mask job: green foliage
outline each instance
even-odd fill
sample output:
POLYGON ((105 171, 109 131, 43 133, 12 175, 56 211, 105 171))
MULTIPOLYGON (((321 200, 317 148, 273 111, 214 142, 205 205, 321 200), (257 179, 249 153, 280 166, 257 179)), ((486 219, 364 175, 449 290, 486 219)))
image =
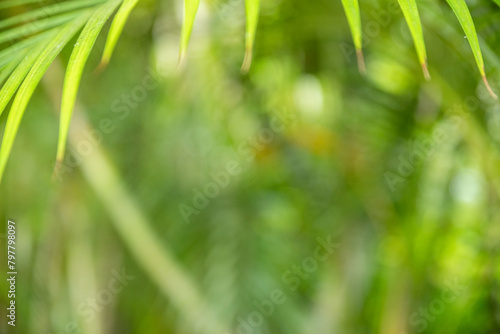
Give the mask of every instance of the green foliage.
POLYGON ((62 97, 60 125, 59 140, 57 154, 57 160, 62 161, 64 157, 67 139, 71 118, 75 103, 78 89, 83 71, 85 65, 96 40, 103 26, 114 11, 123 0, 111 0, 96 9, 88 21, 78 39, 75 45, 67 67, 62 97))
MULTIPOLYGON (((18 333, 62 333, 75 321, 81 334, 127 333, 198 334, 251 332, 239 329, 240 321, 257 322, 256 312, 269 310, 269 301, 277 288, 287 297, 253 331, 260 334, 353 333, 421 333, 438 334, 500 333, 498 314, 500 183, 500 104, 489 96, 477 73, 468 38, 445 1, 400 1, 400 7, 388 9, 386 1, 362 1, 357 12, 352 2, 282 0, 253 3, 231 0, 206 3, 203 20, 192 20, 205 39, 192 39, 198 53, 182 71, 175 71, 180 26, 182 1, 155 0, 72 3, 75 9, 64 11, 53 7, 48 18, 32 14, 40 8, 25 0, 24 5, 0 10, 3 23, 22 14, 32 20, 4 26, 2 32, 70 13, 78 19, 30 32, 0 46, 0 124, 6 125, 1 150, 0 218, 16 218, 20 233, 18 302, 18 333), (134 277, 90 322, 80 310, 87 298, 99 300, 122 266, 134 277), (60 183, 51 181, 58 127, 55 114, 62 103, 59 145, 69 146, 57 172, 60 183), (239 72, 243 49, 257 42, 251 68, 244 76, 239 72), (341 246, 328 256, 318 245, 317 239, 329 237, 341 246), (365 51, 366 76, 356 75, 356 52, 365 51), (422 80, 420 66, 427 58, 432 80, 422 80), (450 281, 462 288, 448 304, 450 281), (76 99, 79 107, 73 118, 73 131, 66 132, 76 99), (193 207, 188 220, 179 208, 182 203, 193 207), (346 16, 358 15, 357 29, 345 20, 346 16), (226 166, 236 161, 240 168, 230 174, 226 166), (350 54, 342 54, 339 45, 352 45, 350 54), (328 259, 314 263, 317 254, 328 259), (215 11, 224 5, 226 16, 215 11)), ((491 0, 468 1, 489 78, 497 91, 500 67, 499 8, 491 0)), ((6 293, 1 292, 0 305, 5 305, 6 293)), ((0 249, 5 241, 0 232, 0 249)))
MULTIPOLYGON (((104 24, 118 5, 122 3, 109 32, 101 63, 101 68, 106 66, 110 59, 119 37, 132 10, 137 4, 139 0, 112 0, 99 7, 104 0, 75 0, 49 5, 14 16, 0 22, 0 29, 5 29, 0 34, 0 43, 17 40, 13 45, 0 52, 0 67, 2 71, 0 77, 7 78, 18 60, 19 52, 28 52, 42 43, 47 43, 51 28, 55 31, 61 30, 65 22, 77 20, 86 14, 89 7, 94 12, 75 46, 67 71, 63 92, 63 100, 61 106, 61 122, 57 156, 58 161, 63 159, 72 112, 85 63, 104 24), (31 22, 26 24, 18 25, 25 22, 31 22)), ((474 25, 467 6, 463 0, 448 0, 467 36, 482 77, 491 95, 496 97, 490 87, 486 78, 483 59, 474 25)), ((419 60, 426 78, 429 78, 425 45, 417 6, 415 0, 398 0, 411 32, 419 60)), ((259 14, 260 0, 245 0, 246 16, 245 55, 241 71, 247 72, 250 68, 259 14)), ((343 0, 342 4, 347 16, 357 54, 359 70, 365 72, 362 50, 362 28, 358 0, 343 0)), ((200 0, 185 0, 183 22, 180 40, 179 61, 184 60, 200 0)), ((2 90, 0 93, 6 105, 20 82, 25 71, 27 62, 23 62, 23 66, 2 90)), ((0 8, 5 9, 11 7, 30 4, 29 0, 4 2, 0 8)), ((4 153, 6 159, 10 150, 5 148, 4 153)), ((8 131, 15 136, 17 128, 8 131)))
MULTIPOLYGON (((48 68, 62 49, 82 26, 89 17, 90 12, 86 12, 73 21, 63 26, 52 39, 48 39, 48 43, 31 67, 18 90, 9 113, 0 151, 0 182, 2 177, 17 133, 23 116, 29 101, 35 89, 48 68)), ((2 90, 8 90, 5 94, 5 100, 9 100, 12 95, 13 89, 9 87, 14 87, 19 84, 19 80, 15 80, 12 86, 5 86, 2 90)), ((26 62, 21 63, 20 67, 23 69, 17 73, 22 74, 31 62, 32 58, 25 58, 26 62)))
POLYGON ((106 43, 101 62, 102 67, 107 65, 112 55, 116 45, 125 25, 128 18, 130 14, 139 1, 140 0, 125 0, 116 15, 111 26, 106 43))
POLYGON ((447 0, 448 3, 453 10, 459 21, 466 35, 473 52, 475 59, 481 75, 488 90, 493 97, 497 98, 494 92, 492 91, 486 78, 483 59, 475 27, 470 13, 465 0, 447 0))
POLYGON ((250 68, 252 59, 253 49, 259 16, 260 0, 245 0, 246 17, 245 54, 242 69, 243 72, 247 72, 250 68))
MULTIPOLYGON (((491 89, 485 74, 484 65, 476 31, 471 15, 464 0, 447 0, 461 24, 465 32, 470 44, 479 69, 480 73, 487 88, 492 97, 496 98, 495 94, 491 89)), ((398 0, 412 35, 419 60, 425 77, 430 79, 427 67, 427 59, 423 34, 417 5, 415 0, 398 0)), ((354 42, 358 55, 358 64, 362 64, 360 57, 362 30, 360 19, 358 4, 357 0, 341 0, 347 16, 353 37, 354 42)), ((362 69, 362 65, 358 65, 362 69)))
POLYGON ((194 23, 195 17, 199 6, 200 0, 184 0, 184 9, 182 29, 181 34, 180 41, 179 60, 180 64, 183 60, 186 53, 194 23))
POLYGON ((415 0, 399 0, 399 2, 412 35, 417 53, 424 75, 427 79, 431 79, 427 68, 427 58, 424 39, 417 5, 415 0))
POLYGON ((25 22, 32 21, 49 16, 82 8, 97 4, 98 3, 103 2, 103 0, 87 0, 85 1, 79 1, 65 2, 58 4, 47 5, 47 6, 21 14, 11 17, 0 22, 0 29, 2 29, 25 22))
POLYGON ((356 49, 358 61, 358 67, 361 73, 365 73, 365 68, 364 61, 362 53, 362 29, 360 13, 358 0, 342 0, 342 4, 346 14, 352 35, 353 39, 354 45, 356 49))
MULTIPOLYGON (((0 52, 0 69, 3 76, 8 79, 0 91, 0 110, 2 111, 17 91, 14 101, 9 113, 0 151, 0 181, 1 179, 25 110, 34 90, 45 72, 62 49, 84 24, 86 25, 75 46, 68 67, 63 93, 63 98, 61 108, 61 119, 60 138, 57 155, 58 159, 62 159, 64 155, 65 145, 72 112, 83 69, 89 54, 101 29, 109 17, 122 0, 115 0, 106 2, 102 0, 77 0, 48 5, 43 8, 35 9, 2 21, 0 27, 6 30, 0 33, 0 44, 18 40, 0 52), (20 62, 19 53, 27 56, 20 62), (42 52, 40 58, 35 58, 38 52, 42 52)), ((11 1, 3 4, 3 8, 31 3, 28 1, 11 1)))
POLYGON ((0 4, 0 9, 4 9, 12 7, 20 6, 30 4, 39 2, 41 0, 6 0, 1 3, 0 4))

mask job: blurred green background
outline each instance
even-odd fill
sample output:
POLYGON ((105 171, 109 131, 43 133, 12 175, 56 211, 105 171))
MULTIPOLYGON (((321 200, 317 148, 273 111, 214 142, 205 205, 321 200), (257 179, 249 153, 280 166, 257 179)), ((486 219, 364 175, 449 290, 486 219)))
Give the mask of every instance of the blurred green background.
MULTIPOLYGON (((58 134, 58 104, 64 71, 71 49, 64 50, 58 62, 52 65, 29 105, 0 188, 0 217, 16 221, 17 241, 16 328, 6 325, 7 280, 0 280, 1 333, 207 333, 211 334, 296 333, 402 334, 407 333, 500 333, 500 203, 500 103, 487 94, 460 26, 445 1, 425 0, 418 2, 426 41, 431 81, 424 80, 402 12, 389 12, 389 1, 361 1, 367 75, 359 75, 349 28, 340 1, 263 0, 252 66, 248 74, 239 73, 244 51, 244 2, 212 0, 201 2, 185 64, 176 68, 183 2, 143 0, 132 13, 108 69, 96 71, 106 36, 100 36, 84 74, 67 157, 59 174, 52 178, 58 134)), ((487 0, 468 1, 481 41, 488 76, 495 92, 500 94, 500 7, 487 0)), ((2 270, 6 273, 6 226, 0 237, 2 270)), ((0 117, 3 132, 6 114, 0 117)))

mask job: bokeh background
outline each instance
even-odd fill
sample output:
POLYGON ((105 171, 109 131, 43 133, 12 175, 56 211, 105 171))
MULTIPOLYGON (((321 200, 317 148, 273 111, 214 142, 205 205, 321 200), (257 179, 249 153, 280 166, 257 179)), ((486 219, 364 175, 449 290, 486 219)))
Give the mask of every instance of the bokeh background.
MULTIPOLYGON (((500 333, 500 205, 500 103, 487 94, 458 21, 445 1, 419 0, 432 81, 424 80, 402 12, 389 10, 389 1, 361 1, 367 75, 359 75, 349 29, 340 1, 263 0, 252 66, 247 75, 240 72, 244 49, 244 1, 209 0, 201 3, 185 63, 177 68, 182 2, 142 0, 131 15, 110 65, 105 70, 96 71, 106 35, 100 36, 86 69, 72 126, 69 153, 60 174, 52 179, 58 132, 58 105, 64 69, 72 49, 66 49, 51 67, 29 105, 0 188, 0 215, 5 227, 8 218, 17 222, 17 327, 6 326, 7 280, 0 280, 1 333, 207 333, 211 334, 296 333, 402 334, 407 333, 500 333)), ((468 1, 481 41, 488 76, 494 90, 500 94, 500 8, 489 0, 468 1)), ((2 270, 6 272, 6 226, 0 238, 2 270)), ((0 117, 3 132, 6 114, 0 117)))

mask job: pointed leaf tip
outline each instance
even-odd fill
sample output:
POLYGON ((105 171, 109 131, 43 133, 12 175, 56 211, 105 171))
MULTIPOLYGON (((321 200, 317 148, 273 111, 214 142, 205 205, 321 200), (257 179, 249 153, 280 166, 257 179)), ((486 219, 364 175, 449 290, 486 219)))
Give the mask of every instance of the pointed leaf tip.
POLYGON ((244 58, 243 63, 241 67, 241 72, 244 74, 248 73, 249 70, 251 66, 252 60, 252 49, 246 48, 244 58))
POLYGON ((244 60, 241 69, 241 73, 246 73, 249 71, 252 61, 252 57, 253 49, 258 22, 260 5, 260 0, 245 0, 246 23, 245 44, 245 51, 244 60))
POLYGON ((100 66, 103 70, 109 62, 113 54, 116 45, 121 35, 128 18, 138 2, 138 0, 125 0, 120 7, 111 25, 107 38, 100 66))
POLYGON ((498 99, 498 96, 495 94, 490 86, 488 81, 486 75, 482 75, 483 81, 489 93, 494 99, 498 99))
POLYGON ((109 62, 107 60, 103 59, 102 59, 98 66, 94 69, 93 74, 96 75, 100 75, 107 67, 109 62))
POLYGON ((53 170, 51 178, 51 181, 54 182, 59 179, 60 172, 62 165, 62 161, 58 159, 57 159, 55 164, 53 170))
POLYGON ((474 23, 472 17, 465 1, 463 0, 446 0, 452 9, 459 21, 466 35, 468 41, 471 48, 477 64, 479 70, 488 91, 492 97, 496 99, 496 95, 491 89, 485 76, 484 63, 478 37, 474 23))
POLYGON ((63 160, 65 154, 66 144, 71 119, 76 100, 77 94, 85 65, 101 30, 108 19, 119 5, 122 0, 112 0, 105 3, 96 9, 86 23, 73 49, 68 63, 64 81, 61 103, 59 135, 57 150, 57 160, 63 160))
POLYGON ((356 49, 357 61, 358 65, 358 69, 360 73, 360 74, 365 75, 366 73, 366 69, 362 49, 356 49))
POLYGON ((431 77, 429 73, 427 64, 428 63, 424 62, 422 64, 421 62, 422 72, 423 70, 424 77, 427 81, 431 80, 431 77))
POLYGON ((178 66, 181 65, 185 57, 185 56, 191 35, 197 11, 199 6, 200 0, 184 0, 184 11, 183 22, 181 31, 181 35, 179 53, 179 59, 178 66))
POLYGON ((426 80, 430 80, 430 77, 427 66, 427 59, 426 50, 421 23, 420 17, 416 1, 414 0, 398 0, 411 34, 417 54, 417 56, 421 65, 424 76, 426 80))
POLYGON ((363 74, 367 73, 365 68, 362 51, 362 33, 361 20, 358 0, 342 0, 342 6, 343 6, 351 33, 354 45, 356 49, 357 58, 359 73, 363 74))

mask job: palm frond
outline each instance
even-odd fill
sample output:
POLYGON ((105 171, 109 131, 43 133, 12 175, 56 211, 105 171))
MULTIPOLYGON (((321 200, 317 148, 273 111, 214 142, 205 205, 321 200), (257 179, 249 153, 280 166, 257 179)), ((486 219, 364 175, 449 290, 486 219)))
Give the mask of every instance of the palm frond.
POLYGON ((0 69, 2 69, 9 64, 18 57, 19 54, 24 52, 34 45, 37 45, 45 43, 47 39, 55 30, 50 30, 42 33, 38 34, 14 44, 0 52, 0 69))
POLYGON ((113 0, 106 3, 97 9, 85 26, 76 43, 70 58, 66 73, 63 91, 61 107, 60 129, 57 156, 57 161, 62 161, 64 157, 68 132, 76 97, 84 67, 96 40, 104 24, 121 2, 123 0, 113 0))
MULTIPOLYGON (((104 67, 109 61, 126 22, 133 8, 138 4, 138 0, 75 0, 46 5, 6 19, 0 22, 0 45, 5 45, 0 53, 0 82, 6 81, 0 92, 0 113, 19 89, 8 117, 0 154, 0 180, 21 120, 32 93, 46 69, 69 40, 83 25, 85 27, 73 50, 67 69, 62 98, 60 128, 57 156, 58 161, 63 160, 70 121, 84 67, 96 40, 104 24, 118 7, 122 4, 112 23, 107 39, 100 66, 104 67), (38 53, 46 59, 42 63, 33 56, 38 53), (83 21, 81 25, 74 24, 83 21)), ((458 19, 467 37, 481 75, 488 90, 492 96, 496 97, 490 87, 486 78, 484 63, 475 27, 470 13, 464 0, 447 0, 458 19)), ((425 76, 429 77, 427 66, 427 58, 420 17, 415 0, 398 0, 413 38, 418 58, 425 76)), ((260 0, 245 0, 246 19, 245 50, 242 72, 248 71, 251 64, 259 16, 260 0)), ((358 57, 359 71, 364 72, 364 62, 362 54, 362 34, 360 12, 358 0, 342 0, 358 57)), ((185 0, 183 22, 180 40, 179 61, 183 60, 186 54, 200 0, 185 0)), ((0 4, 0 9, 7 9, 19 6, 31 6, 36 0, 8 0, 0 4)))
POLYGON ((426 79, 431 79, 427 68, 427 58, 424 39, 418 9, 415 0, 398 0, 410 30, 415 46, 417 53, 424 75, 426 79))
POLYGON ((200 0, 184 0, 184 8, 183 21, 180 40, 179 59, 179 63, 183 63, 182 62, 186 54, 186 53, 190 38, 193 27, 196 14, 199 6, 200 0))
POLYGON ((139 0, 125 0, 120 8, 117 13, 110 28, 110 29, 103 54, 100 66, 101 68, 107 65, 113 53, 115 47, 122 32, 126 22, 131 12, 137 4, 139 0))
MULTIPOLYGON (((0 51, 0 82, 6 80, 0 91, 0 114, 5 108, 11 99, 15 96, 12 106, 8 114, 6 126, 0 150, 0 181, 3 175, 13 144, 26 108, 33 93, 45 72, 60 52, 77 32, 84 27, 71 55, 66 74, 61 107, 61 125, 57 156, 61 159, 64 155, 65 143, 76 96, 85 64, 97 38, 104 24, 123 0, 78 0, 52 4, 14 16, 0 23, 0 44, 14 43, 0 51)), ((26 0, 4 2, 0 8, 8 8, 33 3, 26 0)))
POLYGON ((483 58, 479 43, 478 38, 474 24, 469 10, 464 0, 446 0, 454 12, 458 19, 466 35, 470 45, 476 61, 478 67, 481 75, 486 86, 490 94, 495 98, 497 97, 490 87, 486 77, 483 58))
POLYGON ((74 19, 81 14, 80 10, 79 11, 66 13, 48 18, 41 19, 35 23, 30 23, 22 26, 16 27, 0 33, 0 44, 2 43, 11 42, 18 39, 24 38, 36 33, 55 27, 59 26, 74 19))
MULTIPOLYGON (((473 21, 467 5, 464 0, 446 0, 454 12, 460 23, 468 39, 478 66, 480 73, 488 91, 492 97, 496 99, 497 97, 491 88, 487 80, 484 67, 484 63, 477 35, 473 21)), ((398 1, 410 30, 415 45, 416 51, 426 79, 430 78, 427 66, 427 59, 424 39, 421 24, 419 12, 415 0, 398 0, 398 1)), ((358 55, 358 65, 361 46, 362 31, 359 17, 359 10, 357 0, 341 0, 348 19, 354 44, 358 55)), ((498 4, 500 5, 500 0, 493 0, 498 4)))
POLYGON ((39 0, 7 0, 0 3, 0 9, 4 9, 13 7, 25 5, 39 2, 39 0))
MULTIPOLYGON (((43 49, 42 45, 37 47, 33 49, 25 58, 23 54, 24 59, 20 62, 19 67, 16 60, 13 61, 14 66, 15 70, 11 71, 9 78, 0 92, 0 115, 1 115, 6 106, 20 85, 35 62, 35 61, 43 49)), ((11 68, 10 67, 5 69, 10 72, 11 68)))
POLYGON ((251 66, 253 50, 258 21, 259 16, 260 0, 246 0, 245 3, 246 16, 245 53, 243 64, 241 68, 243 72, 247 72, 251 66))
MULTIPOLYGON (((48 68, 62 49, 90 17, 90 12, 85 12, 75 20, 63 26, 55 37, 51 39, 49 43, 38 57, 24 80, 17 93, 7 119, 7 123, 0 150, 0 182, 3 175, 6 165, 9 156, 21 121, 29 101, 35 89, 48 68)), ((8 89, 8 85, 1 90, 8 89)))
POLYGON ((78 1, 73 1, 54 4, 50 5, 17 15, 4 20, 0 21, 0 30, 14 25, 21 24, 27 22, 31 22, 37 19, 74 10, 79 9, 101 3, 105 0, 76 0, 78 1))
MULTIPOLYGON (((0 84, 3 84, 6 79, 7 79, 24 57, 24 52, 22 52, 17 56, 19 57, 15 58, 9 62, 7 66, 0 72, 0 84)), ((0 114, 1 116, 1 112, 0 110, 0 114)))
POLYGON ((362 52, 362 30, 360 13, 358 0, 342 0, 342 4, 348 21, 352 36, 354 45, 356 49, 358 63, 358 67, 361 73, 363 73, 366 71, 362 52))

